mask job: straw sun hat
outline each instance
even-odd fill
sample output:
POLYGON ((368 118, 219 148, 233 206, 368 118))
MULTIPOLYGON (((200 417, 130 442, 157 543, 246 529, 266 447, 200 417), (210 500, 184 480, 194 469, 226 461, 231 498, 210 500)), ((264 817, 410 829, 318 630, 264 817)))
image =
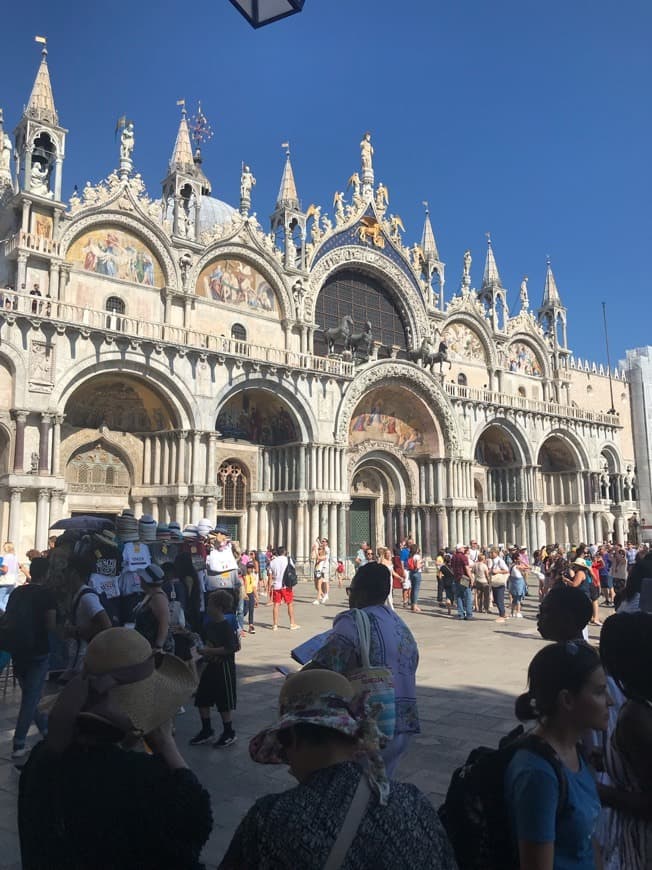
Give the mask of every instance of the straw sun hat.
POLYGON ((186 702, 196 687, 195 679, 185 664, 173 655, 165 654, 153 656, 149 642, 134 629, 110 628, 96 635, 88 646, 82 674, 72 680, 60 694, 50 713, 52 726, 59 725, 59 732, 71 731, 76 717, 98 720, 117 727, 126 733, 147 734, 173 717, 180 706, 186 702))

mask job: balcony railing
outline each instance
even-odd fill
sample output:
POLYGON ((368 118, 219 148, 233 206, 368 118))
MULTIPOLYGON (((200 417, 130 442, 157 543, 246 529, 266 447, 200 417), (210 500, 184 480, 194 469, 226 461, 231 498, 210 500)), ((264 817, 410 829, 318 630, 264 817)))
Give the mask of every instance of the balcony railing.
POLYGON ((56 256, 60 256, 60 243, 51 239, 35 233, 26 232, 21 229, 5 242, 4 249, 5 258, 9 256, 21 247, 37 253, 48 254, 56 256))
POLYGON ((586 410, 569 405, 562 405, 557 403, 531 399, 516 395, 508 394, 487 389, 465 386, 452 383, 445 383, 445 390, 452 397, 525 411, 569 418, 575 420, 612 426, 622 426, 619 416, 606 413, 586 410))
POLYGON ((207 353, 229 356, 272 365, 316 372, 337 377, 353 378, 354 374, 354 363, 334 358, 325 358, 313 354, 267 346, 261 346, 240 340, 201 332, 193 329, 148 321, 109 311, 101 311, 46 297, 20 293, 7 289, 0 289, 0 316, 19 315, 35 318, 41 318, 67 325, 74 325, 82 329, 120 335, 133 339, 157 343, 173 344, 191 348, 207 353))

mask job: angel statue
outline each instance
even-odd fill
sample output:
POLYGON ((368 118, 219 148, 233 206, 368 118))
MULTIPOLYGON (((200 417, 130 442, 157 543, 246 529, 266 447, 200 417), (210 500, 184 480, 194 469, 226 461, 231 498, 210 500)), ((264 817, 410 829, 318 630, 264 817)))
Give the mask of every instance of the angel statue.
POLYGON ((306 219, 313 217, 313 222, 311 228, 311 239, 313 244, 317 244, 321 238, 322 233, 320 228, 321 212, 321 207, 311 203, 306 213, 306 219))
POLYGON ((344 216, 343 196, 343 192, 335 192, 333 201, 333 205, 335 212, 336 223, 339 227, 339 225, 344 222, 345 214, 344 216))
POLYGON ((372 161, 374 150, 371 141, 371 133, 366 131, 360 144, 361 154, 361 162, 363 175, 366 173, 372 173, 373 171, 372 161))
POLYGON ((410 250, 411 256, 412 265, 415 271, 419 273, 422 269, 423 265, 423 250, 419 244, 415 243, 410 250))
POLYGON ((347 189, 351 187, 353 188, 353 199, 354 201, 358 199, 360 195, 360 176, 356 171, 348 180, 347 185, 347 189))
POLYGON ((376 197, 376 205, 379 210, 384 210, 388 205, 389 199, 388 190, 385 185, 381 182, 377 188, 376 197))
POLYGON ((528 276, 524 276, 520 286, 520 298, 521 306, 522 310, 526 310, 529 306, 528 283, 528 276))

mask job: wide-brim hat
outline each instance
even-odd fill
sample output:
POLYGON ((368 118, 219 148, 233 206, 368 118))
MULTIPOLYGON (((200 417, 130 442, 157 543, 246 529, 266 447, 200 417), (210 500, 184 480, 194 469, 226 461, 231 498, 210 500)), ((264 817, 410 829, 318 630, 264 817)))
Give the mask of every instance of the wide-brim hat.
POLYGON ((587 567, 586 560, 581 557, 577 557, 571 564, 576 565, 585 569, 587 569, 587 567))
POLYGON ((115 532, 107 529, 100 532, 95 533, 93 537, 96 542, 103 544, 108 545, 117 549, 118 547, 118 538, 115 532))
POLYGON ((170 654, 153 655, 149 642, 134 629, 112 628, 100 633, 89 643, 81 675, 75 678, 60 694, 50 712, 52 722, 70 705, 79 689, 72 684, 87 681, 90 691, 76 717, 100 721, 138 735, 144 735, 173 718, 179 707, 186 703, 196 688, 196 680, 184 662, 170 654))
POLYGON ((275 723, 259 732, 250 742, 249 749, 251 758, 256 762, 266 764, 277 764, 286 763, 282 746, 278 740, 278 732, 298 724, 312 724, 331 729, 348 736, 356 736, 360 730, 360 718, 365 706, 357 701, 353 685, 342 675, 331 670, 311 669, 293 674, 288 677, 282 687, 279 700, 279 718, 275 723))
POLYGON ((199 533, 198 529, 196 525, 186 525, 183 530, 182 535, 183 538, 191 538, 193 539, 198 537, 199 533))

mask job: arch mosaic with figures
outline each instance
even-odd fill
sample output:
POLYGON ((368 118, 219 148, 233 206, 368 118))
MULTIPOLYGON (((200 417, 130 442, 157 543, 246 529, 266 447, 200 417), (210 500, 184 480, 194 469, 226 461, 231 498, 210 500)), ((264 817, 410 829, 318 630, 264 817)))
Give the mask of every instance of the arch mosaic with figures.
POLYGON ((448 348, 449 355, 461 357, 465 359, 476 360, 480 362, 485 362, 486 358, 485 350, 481 340, 475 332, 463 323, 457 322, 447 325, 442 333, 442 338, 448 348))

